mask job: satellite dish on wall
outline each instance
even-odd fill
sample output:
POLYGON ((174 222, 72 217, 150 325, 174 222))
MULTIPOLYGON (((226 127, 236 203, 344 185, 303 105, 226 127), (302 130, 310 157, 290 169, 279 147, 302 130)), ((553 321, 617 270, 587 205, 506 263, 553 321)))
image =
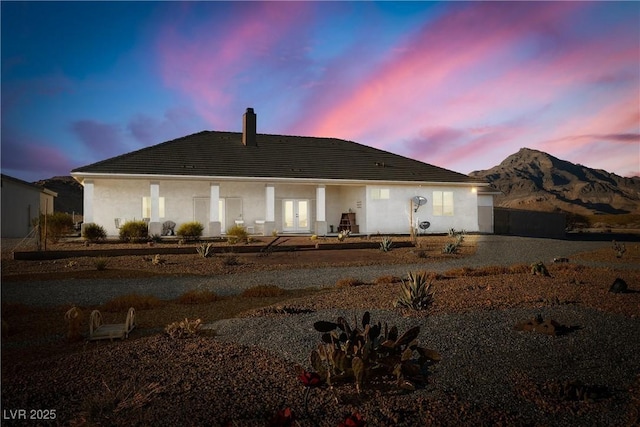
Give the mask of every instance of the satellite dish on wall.
POLYGON ((414 206, 414 212, 417 212, 419 208, 427 203, 427 199, 425 197, 421 196, 414 196, 412 199, 414 206))
POLYGON ((423 221, 419 223, 419 227, 421 230, 425 230, 429 228, 430 226, 430 222, 428 221, 423 221))

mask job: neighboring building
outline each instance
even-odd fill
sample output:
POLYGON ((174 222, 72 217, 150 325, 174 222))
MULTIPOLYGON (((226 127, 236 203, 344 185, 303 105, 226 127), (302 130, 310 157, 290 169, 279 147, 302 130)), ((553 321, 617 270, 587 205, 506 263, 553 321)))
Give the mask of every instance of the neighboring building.
POLYGON ((179 224, 196 220, 205 225, 205 236, 219 236, 236 223, 246 226, 250 232, 269 235, 275 230, 279 232, 327 234, 346 227, 359 234, 410 233, 410 227, 429 221, 428 233, 441 233, 453 228, 474 232, 492 232, 492 195, 487 196, 488 182, 353 142, 338 139, 257 134, 255 112, 250 108, 243 115, 243 133, 204 131, 75 169, 70 174, 84 186, 84 223, 96 223, 104 227, 109 235, 116 235, 118 226, 127 220, 142 219, 148 220, 150 234, 161 234, 164 221, 171 221, 179 224), (413 201, 416 196, 427 199, 427 203, 417 209, 413 201))
POLYGON ((37 218, 40 213, 53 213, 54 209, 54 199, 58 194, 40 186, 33 184, 2 174, 1 177, 1 213, 2 217, 1 222, 1 236, 4 238, 22 238, 27 237, 33 228, 33 220, 37 218))

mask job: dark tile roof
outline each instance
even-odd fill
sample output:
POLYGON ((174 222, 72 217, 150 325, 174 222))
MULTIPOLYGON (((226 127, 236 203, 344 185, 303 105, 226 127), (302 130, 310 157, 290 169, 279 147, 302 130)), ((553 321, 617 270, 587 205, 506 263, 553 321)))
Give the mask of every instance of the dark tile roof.
POLYGON ((341 139, 257 134, 257 146, 246 146, 242 144, 242 133, 204 131, 74 169, 71 173, 106 174, 125 174, 238 177, 363 180, 475 183, 486 183, 486 181, 377 149, 341 139))

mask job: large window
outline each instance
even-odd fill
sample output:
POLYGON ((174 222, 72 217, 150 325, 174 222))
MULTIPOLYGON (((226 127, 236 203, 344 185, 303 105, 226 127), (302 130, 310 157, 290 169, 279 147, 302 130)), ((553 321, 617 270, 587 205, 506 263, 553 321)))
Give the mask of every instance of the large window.
MULTIPOLYGON (((142 202, 142 218, 151 218, 151 197, 143 197, 142 202)), ((159 217, 164 219, 165 215, 165 197, 159 197, 159 217)))
POLYGON ((453 216, 454 212, 453 199, 453 192, 447 191, 433 191, 433 216, 453 216))
POLYGON ((390 195, 390 190, 387 188, 374 188, 372 189, 371 190, 371 198, 374 200, 378 200, 389 199, 390 195))

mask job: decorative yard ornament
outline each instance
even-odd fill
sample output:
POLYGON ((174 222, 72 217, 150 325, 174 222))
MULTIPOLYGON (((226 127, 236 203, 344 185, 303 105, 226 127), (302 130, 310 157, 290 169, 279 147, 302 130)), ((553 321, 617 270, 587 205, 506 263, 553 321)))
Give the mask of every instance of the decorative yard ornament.
POLYGON ((427 199, 425 197, 421 196, 414 196, 412 199, 412 200, 414 207, 414 212, 417 212, 419 208, 427 203, 427 199))

